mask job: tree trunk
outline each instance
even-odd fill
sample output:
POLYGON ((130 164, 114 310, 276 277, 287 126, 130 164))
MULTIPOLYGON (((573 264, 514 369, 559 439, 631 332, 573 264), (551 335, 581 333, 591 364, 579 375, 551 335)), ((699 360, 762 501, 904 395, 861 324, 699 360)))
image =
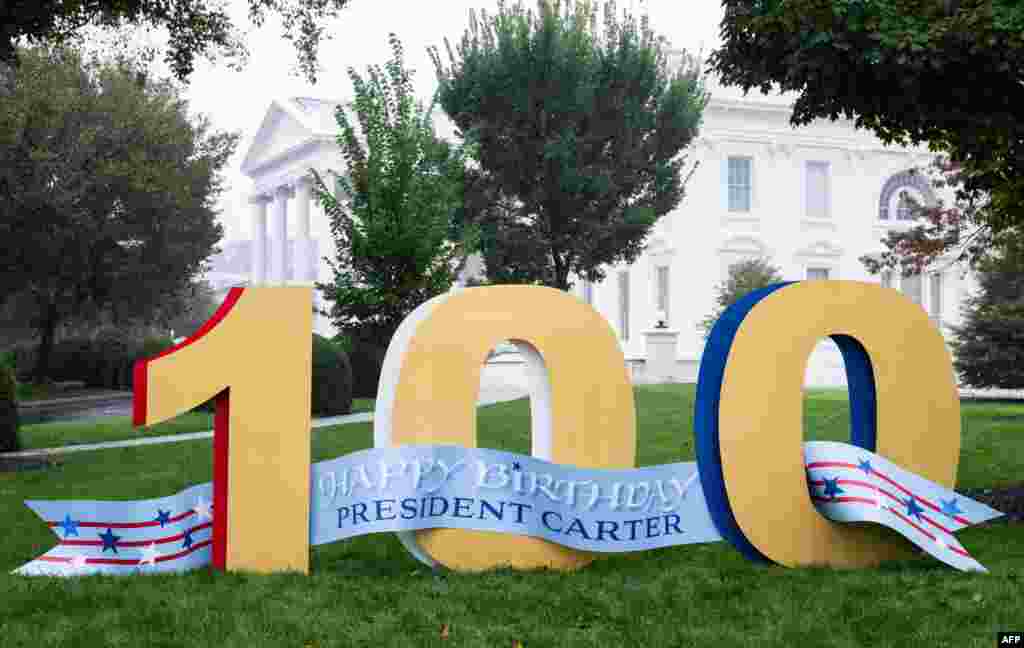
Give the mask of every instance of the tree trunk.
POLYGON ((554 269, 554 281, 555 285, 552 287, 565 291, 569 291, 568 278, 568 274, 569 270, 568 265, 563 264, 560 254, 554 250, 552 252, 552 257, 554 269))
POLYGON ((54 303, 48 302, 44 307, 38 331, 41 339, 37 352, 37 359, 34 374, 34 381, 41 384, 49 376, 51 355, 54 344, 55 334, 59 319, 58 311, 54 303))

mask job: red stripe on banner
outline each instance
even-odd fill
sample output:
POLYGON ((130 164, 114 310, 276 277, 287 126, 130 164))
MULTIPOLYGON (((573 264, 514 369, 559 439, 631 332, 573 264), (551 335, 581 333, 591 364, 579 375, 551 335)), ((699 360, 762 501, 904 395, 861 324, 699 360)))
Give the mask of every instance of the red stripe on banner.
POLYGON ((158 562, 162 562, 180 558, 212 544, 212 540, 205 540, 195 544, 191 547, 175 554, 170 554, 165 556, 161 556, 155 559, 158 562))
MULTIPOLYGON (((872 473, 898 489, 906 495, 911 496, 936 512, 945 515, 939 507, 929 500, 917 495, 884 474, 876 470, 872 469, 872 473)), ((840 467, 851 468, 859 470, 859 466, 843 462, 814 462, 806 465, 807 469, 826 467, 840 467)), ((950 516, 960 524, 967 525, 973 524, 968 520, 960 516, 950 516)), ((842 479, 839 483, 844 483, 842 479)))
POLYGON ((213 535, 212 568, 221 572, 225 569, 228 537, 227 532, 228 498, 228 473, 230 422, 230 389, 226 389, 216 397, 215 404, 214 455, 213 535))
MULTIPOLYGON (((194 544, 194 545, 177 553, 156 557, 155 562, 163 562, 180 558, 188 555, 211 544, 212 540, 205 540, 194 544)), ((137 559, 92 558, 87 558, 84 563, 89 564, 139 565, 141 561, 137 559)), ((74 558, 70 557, 44 556, 35 559, 43 562, 60 563, 70 563, 74 558)))
MULTIPOLYGON (((154 520, 149 522, 131 523, 105 522, 94 522, 76 521, 76 525, 88 528, 116 528, 120 529, 129 528, 143 528, 160 525, 158 521, 154 520)), ((169 518, 169 523, 174 523, 179 521, 192 515, 196 515, 195 510, 190 510, 169 518)), ((47 521, 46 524, 51 527, 61 526, 63 521, 47 521)))
POLYGON ((934 541, 936 540, 936 536, 926 530, 914 522, 909 518, 891 507, 885 507, 892 513, 913 527, 921 533, 934 541))
POLYGON ((87 564, 99 564, 122 565, 139 565, 139 559, 125 559, 103 558, 92 558, 87 560, 87 564))
POLYGON ((821 462, 814 462, 805 465, 807 469, 833 467, 851 468, 858 469, 857 465, 846 462, 823 461, 821 462))
POLYGON ((812 499, 827 503, 865 503, 874 506, 876 501, 870 499, 852 496, 842 496, 833 498, 829 498, 821 496, 813 496, 812 499))
MULTIPOLYGON (((866 487, 883 494, 897 503, 905 504, 900 498, 892 493, 882 488, 870 483, 857 480, 847 480, 839 479, 838 484, 856 485, 866 487)), ((876 500, 851 496, 849 497, 826 498, 822 496, 812 496, 812 499, 824 502, 859 502, 875 506, 879 505, 876 500)), ((944 532, 950 536, 954 536, 954 531, 946 527, 926 516, 921 516, 925 521, 932 526, 944 532)), ((825 485, 823 480, 811 480, 810 484, 817 486, 825 485)))
POLYGON ((146 424, 148 397, 148 386, 147 382, 148 364, 159 358, 179 350, 195 342, 204 336, 225 318, 243 294, 244 288, 236 287, 230 289, 224 301, 213 315, 192 335, 188 337, 180 343, 165 350, 152 357, 136 361, 133 370, 133 426, 141 426, 146 424))
MULTIPOLYGON (((161 544, 179 541, 185 537, 185 531, 180 534, 154 539, 127 541, 119 541, 116 546, 123 547, 132 547, 147 546, 151 544, 161 544)), ((68 546, 102 546, 102 540, 72 540, 64 539, 58 544, 68 546)), ((189 534, 212 526, 212 522, 206 522, 188 529, 189 534)))
MULTIPOLYGON (((913 497, 934 511, 944 515, 939 507, 929 500, 918 496, 914 494, 909 490, 883 474, 875 473, 882 479, 891 484, 902 492, 913 497)), ((962 524, 967 525, 972 523, 968 520, 960 516, 953 516, 953 519, 962 524)))

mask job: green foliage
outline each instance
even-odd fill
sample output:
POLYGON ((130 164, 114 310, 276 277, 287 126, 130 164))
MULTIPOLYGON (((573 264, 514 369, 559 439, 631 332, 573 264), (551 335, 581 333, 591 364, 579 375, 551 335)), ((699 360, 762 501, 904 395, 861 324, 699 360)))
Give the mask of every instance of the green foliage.
POLYGON ((173 340, 168 337, 149 337, 138 343, 121 359, 117 385, 118 389, 129 391, 133 390, 134 372, 135 363, 141 360, 154 357, 163 351, 174 345, 173 340))
POLYGON ((722 313, 729 307, 751 292, 783 281, 780 269, 772 265, 767 259, 757 258, 738 262, 729 266, 727 279, 716 286, 715 309, 698 326, 707 336, 722 313))
POLYGON ((768 92, 772 89, 799 92, 790 121, 795 125, 809 124, 813 119, 847 117, 873 132, 886 143, 928 143, 932 151, 945 153, 958 166, 963 185, 957 199, 981 202, 976 223, 993 236, 1024 223, 1024 120, 1020 119, 1020 107, 1024 102, 1024 4, 1014 0, 965 0, 958 2, 906 0, 794 0, 786 2, 755 0, 724 0, 725 16, 721 24, 722 46, 708 59, 725 84, 768 92))
POLYGON ((0 452, 8 452, 20 450, 21 446, 18 433, 19 425, 17 402, 17 384, 13 368, 8 366, 0 365, 0 452))
POLYGON ((386 354, 387 346, 371 340, 357 339, 352 341, 348 356, 350 360, 353 374, 353 397, 358 398, 376 398, 383 361, 386 354))
POLYGON ((695 136, 708 98, 694 58, 684 56, 686 65, 673 72, 669 70, 666 41, 651 30, 646 16, 639 21, 627 12, 622 22, 617 21, 615 2, 605 3, 603 31, 596 23, 600 3, 567 2, 560 16, 562 3, 539 0, 536 15, 520 2, 508 8, 500 3, 497 15, 475 14, 455 53, 445 39, 450 66, 443 65, 436 47, 429 49, 439 78, 439 103, 467 140, 475 163, 466 173, 466 218, 478 225, 488 279, 497 283, 535 283, 568 289, 570 275, 597 282, 604 277, 603 266, 636 260, 655 221, 675 208, 684 197, 683 152, 695 136))
MULTIPOLYGON (((213 6, 206 0, 177 0, 172 3, 135 0, 33 0, 29 2, 14 2, 14 7, 3 12, 4 29, 0 34, 0 62, 16 65, 20 61, 14 44, 20 37, 35 42, 59 43, 83 40, 82 28, 95 24, 130 41, 131 27, 166 28, 170 36, 165 57, 178 80, 185 81, 193 71, 195 57, 201 56, 213 61, 222 56, 229 61, 229 66, 237 69, 244 65, 250 55, 245 44, 245 35, 239 32, 222 6, 213 6)), ((317 55, 320 41, 331 36, 324 28, 351 0, 248 0, 249 19, 258 28, 264 21, 268 10, 278 15, 282 22, 284 39, 294 43, 300 68, 309 82, 316 85, 317 55)), ((143 48, 143 54, 150 59, 156 57, 156 47, 143 48)))
POLYGON ((954 365, 965 385, 982 388, 1024 389, 1024 246, 1019 246, 982 262, 978 273, 979 291, 966 300, 963 309, 964 320, 961 326, 953 328, 954 365))
POLYGON ((312 416, 330 416, 351 413, 352 401, 353 372, 348 357, 338 346, 322 336, 313 334, 312 346, 312 416))
POLYGON ((21 50, 21 70, 0 114, 0 240, 4 240, 4 254, 0 256, 0 296, 18 295, 25 307, 18 313, 37 330, 40 341, 37 379, 48 376, 50 351, 59 323, 109 310, 115 325, 164 305, 200 272, 222 235, 214 204, 223 187, 218 172, 228 162, 240 135, 211 132, 208 118, 192 122, 178 91, 168 82, 138 82, 136 65, 127 62, 87 64, 75 50, 36 48, 21 50))
POLYGON ((405 69, 400 41, 391 33, 392 59, 382 68, 371 65, 366 79, 349 67, 356 98, 351 107, 358 119, 358 132, 342 107, 335 113, 341 132, 337 140, 347 164, 347 176, 334 173, 340 193, 335 197, 315 170, 311 170, 315 180, 314 193, 329 217, 338 255, 336 260, 329 260, 334 276, 332 284, 316 284, 331 305, 328 314, 341 335, 386 346, 401 321, 418 305, 448 290, 454 282, 456 259, 464 254, 471 232, 464 229, 461 243, 450 238, 461 201, 464 162, 462 153, 436 137, 431 120, 431 112, 414 99, 410 72, 405 69))
MULTIPOLYGON (((0 589, 4 594, 4 646, 109 645, 112 637, 145 637, 147 645, 178 646, 185 635, 198 647, 363 646, 514 646, 642 646, 646 648, 780 646, 968 647, 992 645, 995 629, 1019 627, 1023 602, 1020 525, 996 521, 958 532, 958 539, 991 570, 986 574, 955 573, 927 556, 868 569, 770 568, 748 561, 727 542, 694 544, 607 558, 574 572, 500 569, 481 574, 446 573, 443 579, 425 568, 388 534, 373 534, 311 548, 312 575, 210 575, 209 570, 128 578, 26 578, 9 572, 54 545, 54 533, 24 506, 24 500, 156 498, 211 479, 213 459, 209 442, 196 441, 109 450, 68 457, 61 469, 28 473, 0 480, 0 508, 7 536, 0 546, 0 589), (98 613, 96 602, 107 602, 157 613, 98 613), (196 609, 229 609, 232 614, 197 614, 196 609), (450 625, 451 637, 438 640, 440 624, 450 625), (822 618, 828 618, 829 640, 822 641, 822 618), (176 622, 153 625, 158 613, 176 622), (337 614, 338 600, 345 600, 346 614, 337 614), (401 601, 401 613, 385 603, 401 601)), ((956 490, 1005 487, 1020 483, 1024 468, 1023 405, 963 403, 963 435, 956 490)), ((693 384, 635 388, 638 467, 694 460, 692 420, 693 384)), ((479 446, 530 454, 531 416, 528 398, 478 409, 479 446)), ((849 442, 850 422, 846 392, 811 390, 805 397, 804 429, 818 439, 849 442)), ((326 460, 374 446, 371 422, 316 429, 312 445, 313 461, 326 460)), ((90 423, 80 435, 67 440, 86 442, 101 424, 90 423)), ((52 426, 23 427, 24 437, 52 426)), ((126 426, 115 439, 134 435, 126 426)), ((54 438, 35 447, 59 445, 54 438)))

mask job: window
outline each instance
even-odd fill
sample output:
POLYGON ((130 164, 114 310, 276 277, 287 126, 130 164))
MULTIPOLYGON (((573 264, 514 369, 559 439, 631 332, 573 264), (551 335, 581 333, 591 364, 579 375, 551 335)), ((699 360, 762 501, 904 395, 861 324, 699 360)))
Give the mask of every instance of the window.
POLYGON ((729 157, 728 162, 728 211, 750 211, 751 205, 751 170, 752 162, 751 158, 729 157))
POLYGON ((939 273, 933 273, 930 277, 930 315, 936 319, 940 319, 942 312, 942 275, 939 273))
POLYGON ((913 301, 918 304, 922 304, 922 280, 920 275, 914 275, 909 277, 904 277, 901 282, 902 293, 913 301))
POLYGON ((620 336, 624 341, 629 339, 629 271, 620 271, 618 275, 620 336))
POLYGON ((933 204, 934 196, 929 183, 922 173, 908 170, 897 174, 889 178, 883 186, 879 201, 879 208, 878 219, 883 220, 898 220, 906 221, 913 218, 912 200, 922 205, 933 204))
POLYGON ((893 288, 893 276, 891 271, 886 271, 881 274, 881 283, 882 287, 889 288, 893 288))
POLYGON ((583 299, 586 304, 593 305, 593 284, 589 281, 583 281, 583 299))
POLYGON ((901 221, 912 220, 913 218, 913 207, 916 201, 914 201, 910 192, 906 190, 901 190, 898 195, 896 209, 896 219, 901 221))
POLYGON ((807 270, 807 280, 825 280, 829 279, 830 272, 829 268, 813 267, 809 267, 807 270))
POLYGON ((825 219, 829 217, 830 190, 829 183, 829 166, 828 162, 810 161, 806 163, 806 214, 808 218, 817 219, 825 219))
POLYGON ((656 311, 660 311, 664 313, 666 326, 669 320, 669 281, 670 275, 668 266, 657 266, 656 271, 656 311))

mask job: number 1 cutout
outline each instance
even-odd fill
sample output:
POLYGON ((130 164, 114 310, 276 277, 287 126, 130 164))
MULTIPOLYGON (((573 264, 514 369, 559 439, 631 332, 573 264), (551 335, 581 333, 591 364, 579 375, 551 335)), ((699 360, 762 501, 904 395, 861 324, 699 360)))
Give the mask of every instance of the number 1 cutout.
POLYGON ((309 572, 309 490, 311 411, 312 288, 308 287, 233 288, 215 314, 191 337, 154 357, 137 362, 134 369, 133 425, 152 425, 177 416, 215 397, 213 537, 212 563, 215 569, 265 572, 288 571, 309 572))

